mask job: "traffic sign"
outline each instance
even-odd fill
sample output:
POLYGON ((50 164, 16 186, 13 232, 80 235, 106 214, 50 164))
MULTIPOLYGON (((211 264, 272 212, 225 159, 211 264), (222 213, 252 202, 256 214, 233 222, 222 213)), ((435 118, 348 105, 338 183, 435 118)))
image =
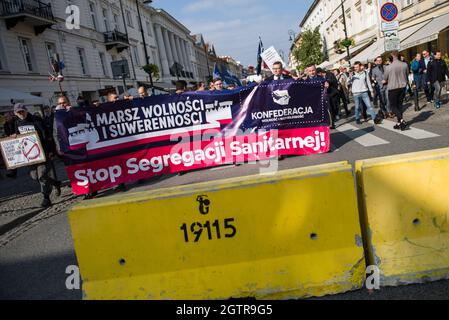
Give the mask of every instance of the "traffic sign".
POLYGON ((394 3, 388 2, 382 6, 380 11, 382 19, 388 22, 394 21, 398 16, 399 11, 397 6, 394 3))
POLYGON ((396 30, 390 30, 392 31, 388 31, 384 33, 385 38, 399 38, 398 33, 398 31, 396 30))
POLYGON ((384 32, 395 30, 398 30, 399 28, 399 21, 393 21, 391 22, 382 22, 381 25, 381 31, 384 32))
POLYGON ((385 41, 385 51, 400 51, 401 49, 400 39, 396 37, 397 38, 387 38, 386 36, 385 41))

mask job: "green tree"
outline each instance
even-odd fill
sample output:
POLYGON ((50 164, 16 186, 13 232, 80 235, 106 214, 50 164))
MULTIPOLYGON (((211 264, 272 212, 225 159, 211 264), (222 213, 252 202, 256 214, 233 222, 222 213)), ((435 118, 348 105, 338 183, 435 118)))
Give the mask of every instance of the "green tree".
POLYGON ((158 66, 155 64, 149 64, 141 67, 147 74, 151 74, 154 79, 155 77, 155 80, 158 80, 160 76, 160 74, 158 66))
POLYGON ((324 60, 324 55, 322 51, 323 46, 319 29, 319 27, 316 27, 315 30, 306 30, 302 32, 301 37, 301 41, 300 46, 293 50, 293 54, 301 69, 310 64, 321 64, 324 60))

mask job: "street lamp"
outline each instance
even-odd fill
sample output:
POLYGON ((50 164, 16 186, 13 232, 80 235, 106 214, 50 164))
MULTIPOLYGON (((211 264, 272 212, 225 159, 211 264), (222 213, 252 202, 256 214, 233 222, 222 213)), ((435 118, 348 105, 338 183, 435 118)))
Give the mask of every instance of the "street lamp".
POLYGON ((296 33, 292 30, 288 30, 289 37, 289 41, 294 41, 296 38, 296 33))
MULTIPOLYGON (((145 56, 147 66, 148 65, 150 64, 150 61, 147 49, 145 37, 142 23, 139 5, 139 0, 136 0, 137 11, 138 15, 140 30, 140 31, 142 38, 145 56)), ((152 74, 153 73, 149 72, 150 83, 153 96, 154 95, 155 95, 154 85, 153 82, 152 74)), ((144 4, 150 3, 153 1, 144 1, 144 4)))
POLYGON ((341 0, 342 13, 344 29, 345 37, 345 42, 344 46, 345 46, 347 51, 347 55, 349 66, 350 68, 351 66, 351 57, 349 48, 351 44, 349 44, 348 39, 347 29, 345 13, 344 4, 344 0, 341 0))

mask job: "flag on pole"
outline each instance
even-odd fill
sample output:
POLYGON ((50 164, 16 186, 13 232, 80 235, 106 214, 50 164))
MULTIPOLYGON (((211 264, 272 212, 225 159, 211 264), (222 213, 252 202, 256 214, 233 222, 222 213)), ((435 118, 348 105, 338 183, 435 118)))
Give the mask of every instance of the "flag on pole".
POLYGON ((221 79, 222 77, 222 75, 219 69, 217 64, 215 62, 214 66, 213 77, 214 79, 219 78, 221 79))
POLYGON ((259 43, 257 57, 257 66, 256 71, 257 69, 257 75, 260 75, 261 73, 262 67, 262 63, 263 61, 261 55, 263 53, 264 49, 262 41, 260 37, 259 38, 259 43))
POLYGON ((223 78, 222 78, 225 82, 228 85, 233 84, 237 86, 242 86, 241 80, 237 77, 230 71, 225 67, 222 72, 223 78))

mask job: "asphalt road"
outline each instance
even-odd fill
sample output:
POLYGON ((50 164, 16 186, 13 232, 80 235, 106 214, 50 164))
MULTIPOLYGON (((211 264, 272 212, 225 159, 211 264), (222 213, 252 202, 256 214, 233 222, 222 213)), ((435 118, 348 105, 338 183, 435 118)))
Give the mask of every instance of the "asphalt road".
MULTIPOLYGON (((71 195, 69 187, 63 187, 63 196, 59 199, 53 198, 55 205, 48 210, 41 210, 37 207, 40 202, 39 187, 27 177, 26 169, 21 169, 17 179, 0 178, 0 299, 82 299, 81 290, 67 290, 65 286, 66 276, 65 271, 67 266, 77 264, 70 229, 67 218, 67 212, 71 205, 82 200, 71 195)), ((291 157, 279 162, 279 170, 295 168, 347 160, 352 163, 356 160, 447 147, 449 146, 449 103, 439 110, 427 105, 419 112, 415 112, 411 106, 407 111, 405 117, 412 129, 402 133, 391 129, 392 122, 387 121, 381 126, 374 126, 367 123, 357 126, 351 118, 339 120, 337 129, 331 132, 332 151, 328 154, 303 157, 291 157)), ((430 283, 388 288, 383 288, 370 294, 365 289, 338 295, 325 297, 320 299, 449 299, 449 280, 430 283)), ((260 164, 245 164, 240 166, 227 166, 188 173, 182 176, 171 176, 153 180, 143 185, 130 185, 127 194, 145 189, 161 188, 233 177, 256 174, 260 173, 260 164)), ((58 163, 58 174, 63 177, 64 171, 62 165, 58 163)), ((111 196, 112 192, 106 190, 99 197, 111 196)))

